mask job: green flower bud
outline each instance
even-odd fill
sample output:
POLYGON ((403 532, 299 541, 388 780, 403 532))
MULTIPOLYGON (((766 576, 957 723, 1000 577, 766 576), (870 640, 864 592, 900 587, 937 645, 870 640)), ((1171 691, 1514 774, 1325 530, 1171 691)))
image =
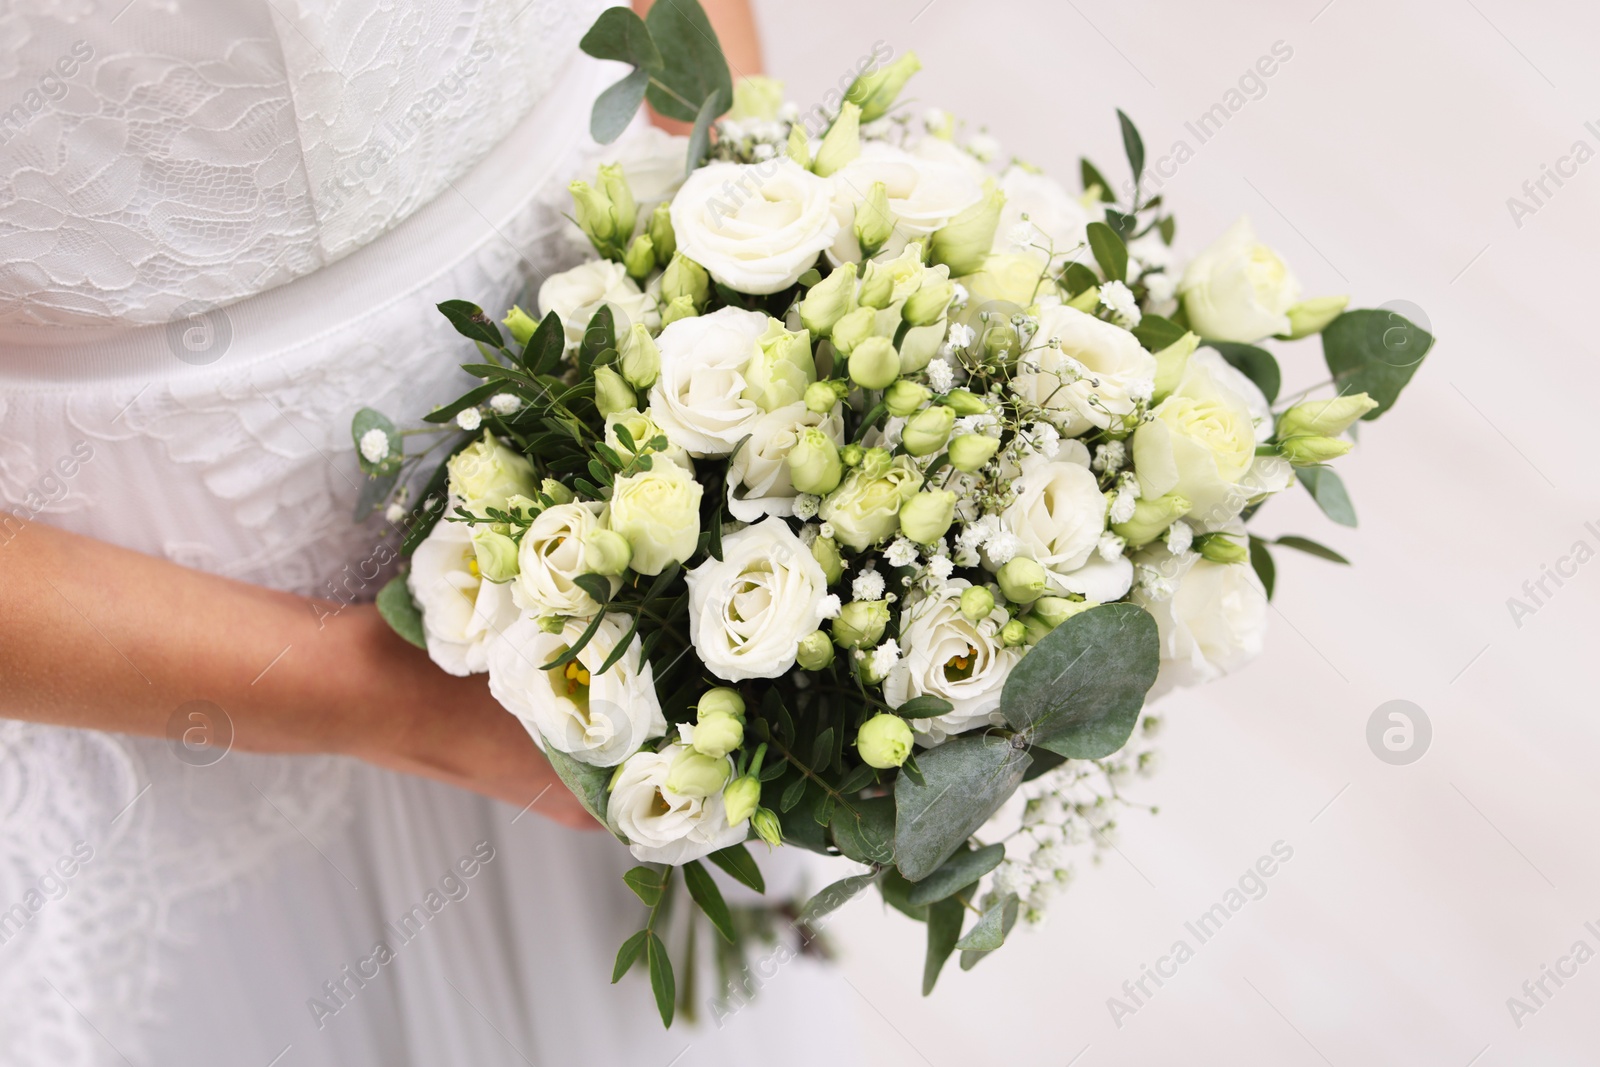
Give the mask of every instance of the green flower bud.
POLYGON ((850 443, 841 448, 841 460, 848 469, 859 466, 864 460, 867 451, 860 444, 850 443))
POLYGON ((899 347, 903 374, 911 374, 923 370, 938 352, 944 341, 947 324, 942 318, 926 326, 909 328, 901 339, 899 347))
POLYGON ((909 456, 891 457, 883 449, 871 449, 864 455, 860 466, 850 471, 837 489, 824 498, 818 512, 821 521, 832 525, 834 539, 857 551, 881 543, 899 530, 899 509, 922 486, 923 476, 909 456))
POLYGON ((844 605, 839 616, 832 621, 831 628, 834 642, 842 648, 853 649, 875 646, 881 639, 890 619, 889 608, 886 599, 869 601, 852 601, 844 605))
POLYGON ((730 826, 735 826, 751 817, 759 805, 761 786, 759 779, 752 775, 746 775, 730 783, 724 791, 725 816, 730 826))
POLYGON ((1221 533, 1208 533, 1195 537, 1191 546, 1206 560, 1221 564, 1234 564, 1247 562, 1249 556, 1247 547, 1227 534, 1221 533))
POLYGON ((538 489, 541 494, 550 498, 557 505, 571 502, 575 498, 572 490, 554 478, 545 478, 538 489))
POLYGON ((758 808, 751 818, 751 826, 757 834, 759 838, 771 848, 779 847, 782 842, 781 824, 779 818, 770 808, 758 808))
POLYGON ((618 363, 622 377, 636 389, 647 390, 659 376, 660 364, 659 350, 648 329, 642 323, 635 323, 620 340, 618 363))
POLYGON ((720 712, 713 714, 701 714, 691 733, 693 749, 702 755, 717 758, 724 757, 741 746, 744 738, 744 725, 739 719, 725 712, 720 712))
POLYGON ((651 239, 658 266, 665 267, 670 261, 676 250, 675 232, 670 217, 670 203, 662 202, 654 207, 645 232, 651 239))
POLYGON ((594 369, 595 387, 595 403, 603 418, 617 412, 631 409, 636 406, 636 397, 633 390, 616 370, 609 366, 601 366, 594 369))
POLYGON ((996 601, 991 591, 983 586, 969 586, 961 594, 959 603, 962 614, 970 621, 976 623, 989 616, 995 608, 996 601))
POLYGON ((487 527, 480 527, 472 532, 472 541, 478 574, 484 579, 497 584, 507 582, 519 572, 518 546, 509 536, 487 527))
POLYGON ((733 89, 733 104, 727 117, 737 121, 752 119, 770 121, 775 119, 782 104, 784 87, 782 81, 759 75, 741 77, 733 89))
POLYGON ((1379 405, 1365 392, 1323 401, 1308 401, 1292 406, 1278 420, 1277 435, 1280 440, 1301 436, 1337 436, 1343 433, 1360 418, 1379 405))
POLYGON ((1001 441, 997 438, 981 434, 964 434, 954 438, 949 444, 948 455, 951 464, 958 470, 969 473, 978 470, 992 458, 998 449, 1001 441))
POLYGON ((767 413, 800 402, 804 396, 809 385, 817 380, 809 333, 805 330, 790 332, 777 319, 769 319, 766 330, 757 341, 756 351, 744 371, 746 387, 741 397, 755 403, 767 413))
POLYGON ((927 272, 920 287, 906 301, 902 307, 902 318, 912 326, 925 326, 941 320, 954 295, 954 286, 948 279, 948 269, 940 265, 927 272))
POLYGON ((965 389, 954 389, 946 395, 944 403, 954 409, 959 416, 968 416, 986 414, 990 409, 990 402, 965 389))
POLYGON ((874 336, 868 338, 853 348, 848 357, 849 378, 864 389, 884 389, 895 381, 901 369, 900 357, 889 339, 874 336))
POLYGON ((641 234, 630 244, 623 258, 623 262, 628 275, 636 281, 642 282, 654 269, 656 265, 654 243, 648 234, 641 234))
POLYGON ((1011 619, 1000 629, 1000 636, 1004 645, 1011 647, 1022 645, 1028 639, 1028 631, 1026 626, 1021 620, 1011 619))
POLYGON ((567 621, 563 616, 542 616, 537 619, 537 625, 542 632, 556 634, 563 632, 567 621))
POLYGON ((800 430, 797 442, 786 457, 792 485, 796 491, 821 496, 830 492, 840 484, 843 473, 838 447, 826 433, 814 426, 807 426, 800 430))
MULTIPOLYGON (((892 453, 883 447, 874 447, 864 451, 859 462, 863 476, 874 478, 880 478, 889 471, 894 464, 894 458, 892 453)), ((911 487, 911 493, 920 487, 920 482, 916 485, 911 487)), ((910 493, 903 494, 908 498, 910 493)))
POLYGON ((820 415, 827 415, 848 395, 849 387, 847 382, 836 380, 815 381, 807 386, 803 398, 808 410, 820 415))
POLYGON ((698 316, 699 312, 695 307, 691 298, 687 296, 682 296, 665 304, 662 309, 661 316, 661 322, 663 328, 678 320, 698 316))
POLYGON ((930 240, 932 262, 948 265, 950 274, 958 276, 981 270, 993 243, 1005 197, 992 178, 985 182, 984 194, 981 200, 958 215, 942 228, 934 232, 930 240))
POLYGON ((1036 619, 1052 630, 1073 616, 1098 605, 1096 601, 1074 601, 1063 597, 1053 596, 1042 596, 1033 603, 1030 612, 1030 619, 1036 619))
POLYGON ((842 558, 835 540, 831 538, 817 537, 811 545, 812 555, 821 567, 829 585, 836 583, 842 578, 843 569, 842 558))
POLYGON ((1305 435, 1278 441, 1277 448, 1280 454, 1296 467, 1317 465, 1339 457, 1350 451, 1352 445, 1349 441, 1325 436, 1305 435))
POLYGON ((902 765, 911 753, 914 737, 912 730, 904 718, 885 712, 880 712, 861 725, 856 740, 858 753, 863 761, 870 766, 880 769, 896 768, 902 765))
POLYGON ((885 182, 878 181, 872 183, 864 200, 856 207, 853 227, 863 258, 870 260, 889 239, 893 232, 894 218, 888 206, 887 188, 885 182))
POLYGON ((809 169, 812 161, 810 142, 805 130, 802 125, 797 123, 791 127, 786 147, 786 154, 790 159, 803 168, 809 169))
POLYGON ((526 345, 538 327, 538 322, 529 316, 520 306, 515 305, 501 322, 507 327, 517 345, 526 345))
POLYGON ((955 492, 944 490, 931 490, 918 493, 902 505, 899 516, 902 534, 909 539, 920 544, 931 544, 941 539, 954 521, 956 498, 955 492))
POLYGON ((909 454, 920 457, 933 454, 943 448, 948 440, 956 419, 956 413, 951 407, 941 404, 925 408, 909 418, 902 433, 902 444, 909 454))
POLYGON ((836 322, 831 331, 831 339, 836 350, 848 356, 856 346, 874 336, 876 317, 874 309, 870 307, 859 307, 849 312, 836 322))
POLYGON ((842 106, 841 111, 824 136, 812 164, 813 173, 826 178, 839 170, 860 154, 859 124, 860 120, 860 107, 847 101, 842 106))
POLYGON ((1189 358, 1199 345, 1201 339, 1192 331, 1186 333, 1177 341, 1155 353, 1157 368, 1154 383, 1153 399, 1159 401, 1172 393, 1178 387, 1187 367, 1189 358))
POLYGON ((610 203, 615 226, 615 238, 618 245, 625 243, 631 236, 635 227, 637 210, 633 195, 619 164, 608 164, 599 166, 596 185, 610 203))
POLYGON ((996 579, 1003 593, 1009 601, 1019 604, 1031 603, 1043 594, 1049 587, 1048 575, 1044 568, 1034 560, 1020 556, 1014 558, 998 569, 996 579))
POLYGON ((1286 313, 1290 323, 1290 331, 1282 337, 1292 340, 1298 339, 1320 332, 1342 313, 1348 304, 1349 295, 1316 298, 1294 304, 1288 308, 1286 313))
POLYGON ((665 784, 667 788, 682 796, 693 797, 705 797, 721 792, 731 773, 727 759, 708 757, 685 745, 675 758, 668 772, 665 784))
POLYGON ((1156 540, 1175 522, 1188 513, 1192 507, 1191 501, 1174 492, 1155 498, 1143 497, 1136 502, 1133 515, 1128 521, 1111 525, 1113 532, 1125 539, 1130 546, 1138 547, 1156 540))
POLYGON ((838 321, 856 308, 855 293, 856 265, 852 262, 846 262, 831 272, 826 279, 811 287, 799 305, 800 321, 811 332, 819 337, 828 335, 838 321))
POLYGON ((617 221, 612 204, 603 192, 580 180, 574 180, 568 187, 574 202, 576 220, 580 228, 596 248, 603 253, 615 246, 617 235, 617 221))
POLYGON ((858 76, 846 92, 846 99, 861 106, 861 122, 871 122, 881 117, 889 111, 899 93, 909 78, 922 68, 914 52, 907 52, 892 63, 858 76))
POLYGON ((797 662, 802 669, 810 671, 818 671, 826 668, 834 662, 834 648, 832 640, 827 633, 821 630, 815 630, 800 640, 797 650, 797 662))
POLYGON ((697 722, 707 716, 722 714, 731 715, 743 723, 746 712, 746 703, 736 689, 728 687, 715 687, 704 693, 696 704, 697 722))
POLYGON ((703 307, 709 295, 710 279, 703 267, 679 253, 675 253, 669 262, 662 276, 661 295, 664 301, 671 303, 682 297, 687 297, 697 311, 703 307))
POLYGON ((927 387, 907 379, 901 378, 888 387, 883 398, 890 414, 897 417, 906 417, 911 415, 932 397, 932 393, 927 387))
POLYGON ((886 309, 898 301, 908 300, 920 288, 929 272, 922 262, 922 244, 912 243, 899 256, 887 261, 872 260, 867 263, 858 297, 860 304, 878 309, 886 309))
POLYGON ((625 537, 609 529, 598 528, 591 531, 584 539, 585 557, 591 572, 605 576, 621 575, 632 559, 632 547, 625 537))

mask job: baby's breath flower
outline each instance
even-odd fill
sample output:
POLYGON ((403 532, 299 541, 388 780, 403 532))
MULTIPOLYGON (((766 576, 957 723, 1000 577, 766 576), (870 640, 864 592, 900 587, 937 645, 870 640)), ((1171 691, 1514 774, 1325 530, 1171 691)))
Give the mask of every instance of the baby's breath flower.
POLYGON ((469 432, 477 430, 481 426, 482 418, 481 411, 475 407, 468 407, 458 413, 455 420, 461 429, 469 432))
POLYGON ((794 516, 802 520, 809 520, 817 514, 821 501, 821 497, 811 494, 799 494, 794 500, 794 516))
POLYGON ((359 442, 359 448, 362 455, 369 463, 377 464, 383 461, 389 453, 390 443, 388 433, 380 428, 374 427, 363 434, 359 442))
POLYGON ((1133 293, 1122 281, 1113 280, 1105 283, 1100 287, 1099 296, 1100 303, 1112 311, 1122 324, 1129 327, 1138 326, 1141 320, 1141 313, 1133 293))
POLYGON ((518 396, 508 393, 497 393, 490 398, 489 403, 490 408, 498 415, 507 416, 514 413, 522 407, 522 401, 518 396))
POLYGON ((842 609, 840 597, 836 594, 829 594, 823 598, 819 606, 824 618, 834 618, 838 616, 842 609))
POLYGON ((886 588, 883 576, 875 570, 863 570, 853 579, 851 593, 854 600, 870 601, 882 599, 886 588))
POLYGON ((1092 463, 1092 469, 1097 472, 1104 473, 1113 473, 1121 469, 1126 461, 1126 444, 1121 441, 1107 441, 1097 446, 1092 463))
POLYGON ((1165 543, 1169 551, 1176 556, 1188 551, 1192 544, 1193 538, 1193 529, 1186 523, 1178 520, 1170 526, 1165 535, 1165 543))
POLYGON ((929 363, 927 370, 927 376, 930 388, 939 393, 947 393, 954 385, 954 374, 949 364, 942 359, 937 359, 929 363))
POLYGON ((1112 562, 1122 555, 1126 546, 1126 540, 1113 532, 1108 531, 1102 534, 1097 544, 1097 552, 1104 561, 1112 562))
POLYGON ((899 537, 894 540, 885 552, 885 558, 892 566, 899 567, 909 566, 916 561, 918 552, 915 544, 904 537, 899 537))

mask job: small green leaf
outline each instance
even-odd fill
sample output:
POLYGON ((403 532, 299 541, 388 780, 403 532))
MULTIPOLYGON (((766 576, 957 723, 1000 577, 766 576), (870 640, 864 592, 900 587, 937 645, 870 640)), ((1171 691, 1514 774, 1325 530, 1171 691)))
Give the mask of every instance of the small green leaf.
POLYGON ((386 415, 372 408, 361 408, 352 419, 351 430, 360 469, 369 476, 382 477, 397 473, 403 460, 403 439, 397 427, 386 415), (363 438, 373 430, 383 431, 386 439, 387 450, 382 458, 376 461, 370 460, 362 448, 363 438))
POLYGON ((689 140, 686 157, 685 174, 692 174, 708 156, 710 148, 709 134, 710 126, 718 114, 726 110, 727 106, 719 88, 707 96, 699 107, 689 140))
POLYGON ((1118 108, 1117 113, 1126 154, 1134 177, 1134 183, 1136 190, 1141 179, 1145 161, 1145 149, 1141 137, 1132 120, 1118 108))
MULTIPOLYGON (((600 144, 611 144, 625 131, 644 99, 650 80, 650 72, 642 67, 638 67, 600 93, 595 100, 591 112, 591 137, 600 144)), ((626 10, 612 7, 611 11, 626 10)))
POLYGON ((575 660, 598 631, 606 616, 604 611, 596 612, 594 617, 576 641, 572 643, 566 651, 549 663, 542 665, 539 669, 543 671, 556 670, 575 660))
POLYGON ((1263 586, 1268 600, 1272 599, 1275 583, 1275 564, 1265 541, 1251 534, 1249 538, 1249 550, 1251 564, 1263 586))
POLYGON ((427 648, 422 616, 410 593, 405 575, 401 574, 390 579, 380 591, 376 598, 376 606, 382 618, 396 633, 410 643, 422 649, 427 648))
POLYGON ((1376 419, 1392 407, 1432 346, 1434 337, 1396 313, 1380 309, 1345 311, 1322 331, 1322 343, 1326 362, 1341 395, 1366 392, 1379 405, 1362 417, 1368 421, 1376 419))
POLYGON ((665 883, 660 870, 645 865, 638 865, 623 874, 623 880, 647 907, 653 907, 658 903, 665 888, 665 883))
POLYGON ((1084 264, 1074 261, 1066 264, 1062 271, 1061 282, 1070 297, 1074 297, 1098 285, 1100 280, 1093 270, 1084 264))
POLYGON ((1276 539, 1275 544, 1289 547, 1331 562, 1348 565, 1350 561, 1334 550, 1310 539, 1296 535, 1286 535, 1276 539))
POLYGON ((618 952, 613 968, 612 984, 616 984, 634 965, 644 948, 649 931, 641 930, 625 940, 618 952))
POLYGON ((1176 225, 1174 216, 1166 215, 1159 220, 1158 231, 1165 245, 1171 246, 1175 237, 1175 231, 1176 225))
POLYGON ((1183 327, 1162 316, 1147 314, 1142 317, 1140 324, 1131 330, 1135 337, 1150 353, 1159 352, 1180 340, 1186 333, 1183 327))
POLYGON ((1240 371, 1260 388, 1269 403, 1276 401, 1281 385, 1281 373, 1277 361, 1269 352, 1256 346, 1227 342, 1207 340, 1204 344, 1217 350, 1227 362, 1240 371))
MULTIPOLYGON (((616 349, 614 318, 610 304, 602 304, 589 321, 579 347, 578 356, 578 366, 581 374, 586 376, 592 373, 593 368, 601 362, 605 353, 616 349)), ((607 10, 624 10, 613 8, 607 10)))
POLYGON ((655 933, 647 932, 646 953, 652 988, 663 1025, 669 1029, 673 1021, 676 992, 672 965, 665 946, 655 933))
POLYGON ((1083 189, 1087 193, 1091 188, 1098 187, 1099 191, 1099 197, 1102 202, 1115 202, 1115 195, 1110 184, 1093 164, 1086 158, 1080 158, 1080 173, 1083 189))
POLYGON ((703 865, 696 859, 683 866, 684 881, 692 898, 727 942, 735 943, 737 939, 731 915, 719 889, 703 865))
POLYGON ((1008 893, 989 908, 969 932, 955 946, 962 951, 960 966, 963 971, 969 970, 983 957, 1001 946, 1015 923, 1019 908, 1019 899, 1015 893, 1008 893))
POLYGON ((1341 478, 1332 468, 1322 465, 1298 468, 1295 475, 1311 494, 1328 518, 1337 523, 1350 527, 1357 526, 1356 514, 1341 478))
POLYGON ((595 574, 582 574, 573 577, 573 582, 598 603, 605 605, 610 601, 612 595, 610 579, 604 576, 595 574))
POLYGON ((832 727, 828 727, 817 736, 813 745, 811 764, 814 770, 825 770, 830 756, 834 732, 832 727))
POLYGON ((959 851, 930 875, 913 884, 908 896, 908 902, 913 905, 932 904, 942 900, 990 872, 1004 859, 1005 849, 1003 844, 997 843, 969 851, 959 851))
POLYGON ((476 406, 495 394, 506 390, 502 381, 489 381, 469 391, 452 403, 436 409, 423 416, 423 421, 436 424, 452 422, 460 411, 476 406))
POLYGON ((653 70, 660 69, 663 64, 662 57, 644 21, 627 7, 615 7, 604 10, 579 43, 580 49, 588 55, 605 60, 614 60, 653 70))
POLYGON ((1087 225, 1088 244, 1106 280, 1125 280, 1128 260, 1128 251, 1123 241, 1111 227, 1102 222, 1092 222, 1087 225))
POLYGON ((780 796, 779 807, 780 812, 789 812, 798 804, 805 791, 808 779, 802 776, 795 779, 784 791, 780 796))
POLYGON ((895 709, 895 714, 905 718, 922 718, 939 716, 953 710, 953 703, 943 698, 930 694, 913 698, 895 709))
POLYGON ((745 844, 741 843, 709 854, 706 858, 716 865, 731 877, 758 893, 765 893, 764 879, 754 858, 745 844))
POLYGON ((930 995, 935 986, 940 971, 960 939, 965 907, 953 896, 927 907, 927 945, 922 990, 923 997, 930 995))
POLYGON ((720 90, 724 100, 732 101, 732 85, 727 64, 714 29, 698 0, 673 0, 652 5, 645 18, 646 25, 663 59, 662 68, 654 74, 648 92, 649 103, 662 115, 685 122, 695 122, 700 105, 714 92, 720 90))
POLYGON ((914 906, 909 903, 909 892, 913 884, 908 881, 893 868, 886 868, 880 875, 879 888, 880 894, 886 903, 915 921, 925 922, 927 918, 927 906, 914 906))
POLYGON ((810 923, 836 910, 851 901, 875 881, 877 877, 873 872, 844 878, 829 885, 807 900, 799 912, 798 918, 800 922, 810 923))
POLYGON ((577 761, 567 754, 551 746, 546 746, 544 754, 547 761, 584 808, 603 826, 609 827, 605 815, 608 796, 608 784, 611 774, 611 768, 602 768, 577 761))
POLYGON ((503 338, 496 324, 483 311, 479 306, 465 300, 449 300, 436 305, 460 334, 474 341, 483 343, 497 349, 504 349, 503 338))
POLYGON ((548 375, 558 369, 565 346, 565 336, 564 327, 558 314, 552 310, 541 321, 522 352, 520 362, 532 375, 548 375))
POLYGON ((837 791, 847 795, 856 792, 864 787, 875 778, 875 769, 868 765, 860 764, 849 773, 836 786, 837 791))

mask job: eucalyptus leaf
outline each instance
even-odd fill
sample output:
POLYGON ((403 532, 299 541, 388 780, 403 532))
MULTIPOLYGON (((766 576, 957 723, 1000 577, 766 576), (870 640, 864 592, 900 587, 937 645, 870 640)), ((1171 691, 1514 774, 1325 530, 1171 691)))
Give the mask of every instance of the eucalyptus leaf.
POLYGON ((652 5, 644 20, 663 60, 661 69, 654 73, 647 97, 651 105, 662 115, 685 122, 695 122, 700 105, 714 92, 720 90, 724 100, 732 101, 732 85, 727 64, 715 32, 698 0, 664 0, 652 5))
POLYGON ((645 97, 650 81, 650 71, 642 67, 638 67, 600 93, 592 105, 590 125, 591 137, 600 144, 609 144, 615 141, 627 128, 645 97))
POLYGON ((944 899, 993 870, 1005 858, 1004 844, 996 843, 975 850, 959 851, 930 875, 913 884, 908 896, 908 903, 915 905, 931 904, 944 899))
POLYGON ((405 575, 401 574, 390 579, 376 596, 376 606, 381 617, 396 633, 410 643, 422 649, 427 648, 422 616, 410 593, 405 575))
POLYGON ((990 907, 968 933, 955 946, 961 950, 960 966, 963 971, 969 970, 982 958, 1002 945, 1015 923, 1019 909, 1019 899, 1015 893, 1008 893, 990 907))
POLYGON ((1341 395, 1365 392, 1379 405, 1361 417, 1368 421, 1375 420, 1392 407, 1432 346, 1434 337, 1395 312, 1378 309, 1346 311, 1333 320, 1321 333, 1325 360, 1341 395))
POLYGON ((1275 563, 1265 541, 1251 534, 1249 538, 1249 552, 1251 564, 1265 591, 1267 599, 1270 601, 1273 595, 1275 584, 1275 563))
POLYGON ((1296 474, 1299 481, 1311 494, 1327 517, 1337 523, 1350 527, 1357 527, 1357 517, 1342 480, 1332 468, 1324 465, 1297 468, 1296 474))
POLYGON ((895 800, 889 796, 853 801, 849 808, 838 807, 833 813, 830 823, 833 842, 846 857, 864 864, 882 866, 893 862, 896 819, 895 800))
POLYGON ((711 124, 719 114, 726 110, 728 105, 719 89, 705 98, 696 115, 688 144, 685 166, 685 176, 693 173, 708 156, 710 148, 709 133, 711 124))
POLYGON ((928 909, 926 905, 910 905, 909 900, 909 892, 913 885, 891 867, 881 872, 879 883, 879 892, 885 902, 915 921, 926 922, 928 909))
POLYGON ((1153 617, 1135 604, 1119 603, 1099 606, 1069 618, 1031 648, 1006 678, 1000 708, 1009 723, 1031 743, 1073 759, 1097 759, 1110 755, 1125 744, 1135 724, 1145 696, 1155 680, 1160 661, 1157 631, 1153 617))
POLYGON ((1125 279, 1129 253, 1124 242, 1111 227, 1102 222, 1090 222, 1087 227, 1089 246, 1107 281, 1125 279))
POLYGON ((604 10, 579 42, 580 50, 598 59, 620 61, 634 66, 658 69, 662 66, 662 57, 644 21, 628 7, 615 7, 604 10))
POLYGON ((918 881, 933 873, 986 821, 1014 791, 1031 761, 1028 753, 1001 735, 961 735, 919 755, 923 782, 919 784, 904 774, 897 778, 894 795, 897 811, 894 846, 896 866, 908 880, 918 881))
POLYGON ((605 815, 611 769, 598 767, 577 761, 567 754, 551 746, 545 746, 545 757, 562 781, 590 814, 603 826, 609 827, 605 815))
POLYGON ((360 523, 390 496, 398 481, 400 473, 398 468, 389 474, 367 477, 362 482, 353 514, 354 521, 360 523))
POLYGON ((355 444, 358 463, 363 473, 372 476, 381 477, 397 473, 403 460, 403 438, 392 420, 377 410, 363 407, 352 417, 351 434, 355 444), (376 461, 370 460, 362 448, 363 438, 373 430, 383 431, 386 439, 387 450, 384 456, 376 461))
POLYGON ((922 990, 923 997, 930 995, 935 986, 939 973, 960 939, 965 907, 954 896, 927 907, 927 945, 922 990))
POLYGON ((1289 547, 1331 562, 1348 565, 1350 561, 1334 550, 1310 539, 1297 535, 1286 535, 1276 539, 1274 543, 1285 547, 1289 547))
POLYGON ((847 877, 830 884, 806 901, 798 915, 799 922, 810 923, 838 909, 851 901, 875 881, 878 876, 874 873, 866 873, 847 877))

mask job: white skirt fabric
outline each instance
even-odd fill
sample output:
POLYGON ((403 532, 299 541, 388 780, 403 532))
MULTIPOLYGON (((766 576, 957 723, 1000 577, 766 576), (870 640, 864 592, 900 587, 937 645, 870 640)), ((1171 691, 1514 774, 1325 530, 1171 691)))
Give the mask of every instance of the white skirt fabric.
MULTIPOLYGON (((764 954, 740 984, 762 990, 748 1009, 703 1011, 700 1025, 662 1030, 642 974, 609 985, 614 951, 641 923, 644 910, 619 879, 632 860, 608 834, 580 834, 476 796, 336 757, 264 757, 235 752, 201 767, 168 742, 0 721, 0 1064, 319 1065, 709 1064, 851 1062, 852 992, 828 968, 784 950, 764 954)), ((564 186, 593 147, 584 134, 591 100, 614 73, 580 58, 497 150, 433 201, 366 247, 303 278, 223 308, 195 307, 168 325, 82 328, 0 326, 0 494, 12 512, 211 572, 309 595, 333 595, 386 538, 380 523, 350 521, 361 479, 351 451, 350 418, 363 405, 408 422, 470 380, 455 365, 473 355, 433 306, 457 296, 499 309, 559 264, 564 186)), ((714 996, 715 972, 702 952, 701 997, 714 996)))

